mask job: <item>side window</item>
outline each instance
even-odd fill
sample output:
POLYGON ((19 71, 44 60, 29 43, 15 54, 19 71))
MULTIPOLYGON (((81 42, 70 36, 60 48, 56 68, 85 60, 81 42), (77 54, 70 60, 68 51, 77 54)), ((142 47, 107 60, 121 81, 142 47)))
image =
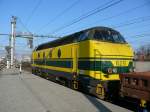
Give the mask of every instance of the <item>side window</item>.
POLYGON ((125 79, 125 84, 130 84, 130 78, 129 77, 125 77, 124 81, 125 79))
POLYGON ((49 57, 52 58, 52 48, 49 52, 49 57))
POLYGON ((59 47, 58 51, 58 55, 57 53, 59 59, 61 56, 61 49, 59 47))
POLYGON ((43 58, 46 58, 45 53, 44 51, 43 54, 43 58))
POLYGON ((40 53, 38 53, 38 58, 40 58, 40 53))
POLYGON ((106 31, 102 31, 102 34, 106 41, 108 41, 112 42, 113 40, 111 35, 110 32, 106 31))
POLYGON ((134 78, 133 79, 132 85, 133 84, 134 85, 138 85, 138 79, 134 78))

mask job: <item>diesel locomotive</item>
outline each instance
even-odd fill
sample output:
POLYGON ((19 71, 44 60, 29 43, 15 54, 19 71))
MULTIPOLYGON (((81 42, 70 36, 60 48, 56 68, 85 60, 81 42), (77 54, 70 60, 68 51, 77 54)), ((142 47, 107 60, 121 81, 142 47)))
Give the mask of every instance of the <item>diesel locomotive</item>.
POLYGON ((102 99, 113 97, 118 95, 120 84, 119 74, 124 73, 128 73, 133 71, 133 51, 131 47, 125 40, 121 34, 117 31, 111 28, 105 27, 94 27, 84 30, 80 31, 70 35, 40 45, 35 48, 32 54, 32 73, 49 79, 53 81, 58 81, 67 86, 74 89, 78 89, 92 94, 102 99))

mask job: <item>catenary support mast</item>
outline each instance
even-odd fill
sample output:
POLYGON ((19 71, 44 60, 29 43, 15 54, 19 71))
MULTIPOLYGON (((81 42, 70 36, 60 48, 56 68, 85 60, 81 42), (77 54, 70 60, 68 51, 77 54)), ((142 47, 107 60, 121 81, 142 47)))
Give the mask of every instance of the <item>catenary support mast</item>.
POLYGON ((15 52, 14 54, 15 48, 15 42, 16 32, 15 34, 16 22, 17 18, 14 16, 12 16, 11 25, 11 31, 10 44, 11 51, 10 54, 11 52, 10 60, 10 64, 11 66, 10 67, 12 68, 14 64, 14 56, 15 52))

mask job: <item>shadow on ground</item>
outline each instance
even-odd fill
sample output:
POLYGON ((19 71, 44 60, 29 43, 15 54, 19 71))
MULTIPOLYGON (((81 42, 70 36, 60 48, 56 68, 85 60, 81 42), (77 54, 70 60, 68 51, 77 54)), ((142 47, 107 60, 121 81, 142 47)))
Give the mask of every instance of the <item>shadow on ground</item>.
POLYGON ((98 112, 113 112, 109 109, 104 105, 95 97, 90 96, 83 93, 86 98, 97 108, 98 112))

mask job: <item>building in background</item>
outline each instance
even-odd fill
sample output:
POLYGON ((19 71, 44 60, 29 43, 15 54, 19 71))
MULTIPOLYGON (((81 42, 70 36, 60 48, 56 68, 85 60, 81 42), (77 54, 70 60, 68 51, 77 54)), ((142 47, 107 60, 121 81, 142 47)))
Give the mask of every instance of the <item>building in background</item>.
POLYGON ((150 44, 142 46, 138 49, 137 50, 135 54, 135 60, 146 61, 150 61, 150 44))
POLYGON ((31 56, 27 55, 23 55, 22 58, 22 62, 31 62, 31 56))

